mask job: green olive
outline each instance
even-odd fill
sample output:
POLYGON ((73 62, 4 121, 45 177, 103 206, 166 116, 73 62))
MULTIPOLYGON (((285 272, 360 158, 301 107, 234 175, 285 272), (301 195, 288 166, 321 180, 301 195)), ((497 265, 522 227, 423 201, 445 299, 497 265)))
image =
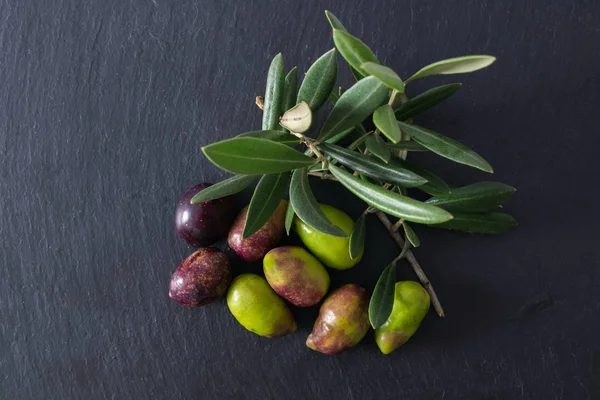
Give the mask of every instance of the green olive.
POLYGON ((340 270, 348 269, 360 262, 363 254, 362 249, 358 256, 354 258, 350 258, 349 251, 350 235, 354 228, 354 221, 346 214, 338 209, 328 205, 320 204, 321 209, 329 220, 336 226, 342 229, 348 236, 346 237, 337 237, 320 232, 305 223, 297 217, 294 220, 294 230, 299 236, 305 246, 324 264, 328 267, 340 270))
POLYGON ((375 335, 377 344, 382 353, 386 354, 390 353, 405 343, 416 331, 430 308, 430 298, 428 293, 419 283, 412 281, 402 281, 396 283, 395 287, 394 300, 392 311, 387 321, 380 328, 376 329, 375 335))
POLYGON ((255 274, 248 273, 237 276, 230 286, 227 296, 227 304, 231 312, 238 322, 248 330, 265 337, 277 337, 286 335, 293 332, 298 328, 291 312, 283 300, 274 292, 265 279, 255 274))

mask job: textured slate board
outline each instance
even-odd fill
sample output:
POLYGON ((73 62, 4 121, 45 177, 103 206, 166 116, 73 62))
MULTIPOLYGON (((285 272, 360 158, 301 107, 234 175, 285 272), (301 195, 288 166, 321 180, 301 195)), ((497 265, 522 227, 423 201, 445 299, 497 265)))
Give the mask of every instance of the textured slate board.
MULTIPOLYGON (((600 34, 597 22, 600 4, 593 1, 524 0, 520 1, 330 1, 151 1, 7 0, 0 2, 0 325, 0 399, 124 399, 133 398, 230 399, 387 398, 592 399, 600 397, 600 324, 597 183, 600 34), (358 348, 336 357, 325 357, 303 346, 317 310, 297 310, 299 333, 277 340, 262 339, 243 330, 227 311, 224 302, 196 310, 181 308, 167 299, 167 283, 176 265, 191 251, 173 233, 173 212, 179 195, 198 181, 216 181, 226 176, 200 157, 201 145, 261 126, 253 96, 262 92, 269 59, 280 50, 301 71, 332 46, 324 9, 332 9, 351 30, 374 48, 382 61, 407 75, 427 63, 445 57, 474 53, 496 54, 498 63, 479 74, 455 78, 432 78, 414 84, 413 93, 443 82, 462 81, 466 84, 451 101, 419 118, 420 123, 454 136, 487 157, 497 171, 493 178, 510 183, 520 189, 508 208, 522 224, 513 234, 491 238, 416 228, 424 243, 417 252, 449 315, 444 321, 430 314, 415 337, 401 350, 386 358, 378 353, 371 333, 358 348)), ((350 280, 372 288, 379 272, 398 251, 375 219, 368 221, 368 252, 360 268, 333 275, 334 286, 350 280)), ((357 216, 363 205, 337 185, 315 181, 318 197, 357 216)), ((489 178, 481 173, 424 155, 414 156, 459 184, 489 178)), ((405 264, 399 273, 403 279, 415 279, 405 264)), ((236 262, 236 271, 261 269, 236 262)), ((340 81, 351 82, 347 69, 340 81)))

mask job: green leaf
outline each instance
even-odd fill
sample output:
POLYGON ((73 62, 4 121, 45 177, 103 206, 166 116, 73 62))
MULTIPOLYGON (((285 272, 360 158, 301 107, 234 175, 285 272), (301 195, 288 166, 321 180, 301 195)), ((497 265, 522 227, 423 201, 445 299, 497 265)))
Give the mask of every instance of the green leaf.
POLYGON ((327 143, 334 144, 339 142, 349 135, 350 134, 355 131, 355 127, 352 127, 335 135, 331 137, 325 141, 327 143))
POLYGON ((453 220, 443 223, 430 225, 436 227, 473 233, 490 234, 496 234, 505 233, 513 229, 518 225, 515 219, 508 214, 499 212, 479 213, 469 213, 455 212, 453 220))
POLYGON ((302 167, 309 166, 315 163, 314 159, 303 154, 283 144, 264 139, 249 137, 239 137, 214 143, 201 148, 205 155, 211 162, 220 168, 233 173, 240 174, 265 174, 283 172, 302 167))
POLYGON ((284 82, 285 78, 284 71, 284 60, 282 54, 278 53, 273 59, 268 72, 264 101, 262 125, 262 130, 276 130, 279 126, 279 118, 282 112, 284 92, 284 82))
POLYGON ((357 125, 364 120, 378 107, 386 101, 388 94, 388 89, 382 84, 372 77, 368 77, 356 83, 349 89, 341 95, 323 126, 318 140, 322 142, 338 133, 357 125))
POLYGON ((386 86, 399 92, 404 92, 404 84, 401 78, 391 69, 385 66, 372 62, 366 62, 361 65, 361 69, 370 75, 375 77, 386 86))
POLYGON ((373 328, 379 328, 386 322, 391 313, 393 308, 396 279, 396 260, 395 260, 387 266, 380 276, 375 287, 369 303, 369 307, 368 312, 369 316, 369 320, 373 328))
POLYGON ((347 237, 347 234, 340 228, 332 224, 322 211, 317 201, 312 192, 310 187, 306 168, 301 168, 294 171, 292 177, 290 187, 290 202, 297 216, 308 225, 321 232, 331 235, 341 237, 347 237))
POLYGON ((243 239, 247 238, 264 226, 275 211, 284 195, 290 180, 291 174, 289 171, 280 173, 263 175, 256 187, 248 208, 246 220, 243 232, 243 239))
POLYGON ((499 182, 480 182, 455 189, 453 189, 449 194, 433 197, 427 200, 426 203, 435 205, 450 211, 481 212, 492 210, 505 203, 517 189, 499 182))
POLYGON ((414 231, 406 222, 403 222, 403 226, 405 234, 406 239, 410 242, 412 246, 416 248, 419 247, 420 243, 420 239, 419 238, 414 231))
POLYGON ((386 163, 390 161, 391 156, 391 152, 390 150, 379 136, 371 135, 366 138, 365 143, 366 147, 372 154, 380 159, 386 163))
POLYGON ((294 146, 300 143, 300 139, 286 132, 275 130, 263 130, 261 131, 252 131, 241 134, 237 136, 238 138, 249 137, 259 138, 268 140, 280 143, 287 145, 294 146))
POLYGON ((450 187, 437 175, 430 171, 403 160, 395 158, 390 161, 391 166, 404 168, 413 172, 426 179, 427 183, 418 187, 418 189, 423 191, 431 195, 442 195, 450 193, 450 187))
POLYGON ((289 236, 290 234, 291 229, 293 220, 295 215, 291 202, 290 202, 287 209, 285 219, 285 227, 287 235, 289 236))
POLYGON ((409 124, 405 122, 399 121, 401 129, 419 143, 433 152, 441 156, 456 162, 477 168, 486 172, 493 173, 493 169, 489 163, 482 157, 464 145, 454 140, 429 129, 417 125, 409 124))
POLYGON ((366 182, 339 168, 330 164, 329 168, 333 175, 348 189, 368 204, 388 214, 413 222, 429 224, 445 222, 452 219, 452 215, 445 210, 384 189, 379 186, 366 182))
POLYGON ((425 67, 420 70, 407 80, 406 83, 421 78, 428 76, 442 74, 456 74, 473 72, 491 65, 496 59, 495 57, 484 55, 475 55, 473 56, 466 56, 448 59, 436 62, 425 67))
POLYGON ((398 143, 402 139, 401 131, 396 119, 393 109, 390 105, 383 105, 375 110, 373 114, 373 121, 375 125, 380 132, 385 135, 388 139, 394 143, 398 143))
POLYGON ((341 30, 347 32, 347 30, 341 22, 334 14, 327 10, 326 9, 325 13, 328 20, 333 30, 334 29, 341 30))
POLYGON ((363 76, 368 75, 361 71, 361 65, 367 62, 379 63, 376 57, 368 46, 359 39, 342 30, 333 29, 333 37, 336 47, 347 62, 352 67, 363 76))
MULTIPOLYGON (((282 111, 288 110, 296 104, 296 98, 298 90, 298 82, 297 67, 293 67, 288 73, 285 77, 284 82, 284 91, 282 105, 282 111)), ((286 129, 279 125, 278 129, 281 130, 286 131, 286 129)))
POLYGON ((387 145, 390 149, 399 150, 404 150, 416 152, 425 152, 429 151, 429 150, 418 143, 414 141, 404 140, 401 141, 395 144, 391 143, 386 143, 386 147, 387 145))
POLYGON ((354 225, 354 229, 350 237, 349 250, 349 255, 351 259, 355 258, 363 251, 366 234, 366 214, 363 213, 358 219, 354 225))
POLYGON ((332 92, 336 82, 337 76, 337 58, 334 48, 320 57, 308 70, 301 84, 297 99, 298 103, 305 101, 312 111, 316 113, 332 92))
POLYGON ((241 192, 244 189, 250 185, 256 180, 256 176, 252 175, 236 175, 229 178, 208 187, 199 192, 191 199, 190 204, 196 204, 220 198, 241 192))
POLYGON ((429 109, 445 100, 458 91, 462 85, 461 83, 454 83, 433 88, 411 99, 407 102, 401 105, 395 110, 396 118, 398 120, 406 120, 415 116, 429 109))
POLYGON ((364 155, 358 152, 352 151, 339 146, 327 144, 323 144, 318 147, 328 155, 342 164, 354 170, 373 178, 400 185, 407 187, 415 187, 425 184, 427 180, 415 173, 407 169, 383 163, 378 159, 364 155))

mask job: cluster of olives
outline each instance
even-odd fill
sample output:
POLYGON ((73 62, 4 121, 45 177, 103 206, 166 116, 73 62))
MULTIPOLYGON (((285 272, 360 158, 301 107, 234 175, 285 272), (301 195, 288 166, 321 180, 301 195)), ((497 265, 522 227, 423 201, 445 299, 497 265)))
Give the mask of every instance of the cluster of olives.
MULTIPOLYGON (((180 199, 176 213, 176 229, 181 238, 194 247, 203 247, 192 254, 178 266, 170 282, 169 297, 182 305, 198 307, 209 304, 227 292, 227 305, 236 320, 248 330, 265 337, 279 337, 295 332, 297 326, 292 313, 285 301, 297 307, 309 307, 319 304, 328 292, 330 277, 325 267, 341 270, 351 268, 361 260, 362 252, 353 259, 349 254, 349 238, 331 236, 315 230, 295 216, 293 228, 310 252, 301 247, 291 246, 275 247, 285 234, 285 218, 288 202, 283 200, 266 224, 254 234, 244 239, 242 235, 248 208, 244 208, 235 219, 235 202, 231 196, 196 204, 189 204, 192 196, 211 185, 203 184, 192 187, 180 199), (244 273, 232 280, 230 261, 225 253, 209 246, 227 234, 229 247, 243 259, 249 262, 263 261, 264 278, 256 274, 244 273)), ((365 289, 355 284, 347 284, 330 293, 322 303, 318 317, 306 342, 308 347, 326 354, 337 354, 357 344, 366 334, 370 326, 368 316, 369 295, 365 289)), ((376 342, 383 353, 388 354, 407 341, 413 334, 428 311, 430 302, 428 293, 417 282, 405 281, 396 283, 393 310, 387 322, 376 330, 376 342)), ((323 212, 332 223, 350 235, 355 223, 346 213, 327 205, 320 205, 323 212)))

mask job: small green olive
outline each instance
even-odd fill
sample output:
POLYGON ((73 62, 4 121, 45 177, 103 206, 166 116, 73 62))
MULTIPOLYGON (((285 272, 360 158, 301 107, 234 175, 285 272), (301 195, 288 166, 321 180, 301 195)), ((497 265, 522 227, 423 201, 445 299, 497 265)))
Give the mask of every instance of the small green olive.
POLYGON ((329 220, 336 226, 342 229, 348 236, 346 237, 337 237, 320 232, 305 223, 297 217, 294 220, 294 230, 299 236, 305 246, 324 264, 328 267, 340 270, 348 269, 359 263, 363 255, 362 251, 356 258, 350 258, 349 252, 350 236, 354 228, 354 221, 346 214, 338 209, 328 205, 320 204, 321 209, 329 220))
POLYGON ((384 325, 377 329, 375 335, 377 344, 382 353, 386 354, 390 353, 405 343, 416 331, 430 308, 430 298, 428 293, 419 283, 412 281, 402 281, 396 283, 395 288, 393 308, 391 313, 384 325))

